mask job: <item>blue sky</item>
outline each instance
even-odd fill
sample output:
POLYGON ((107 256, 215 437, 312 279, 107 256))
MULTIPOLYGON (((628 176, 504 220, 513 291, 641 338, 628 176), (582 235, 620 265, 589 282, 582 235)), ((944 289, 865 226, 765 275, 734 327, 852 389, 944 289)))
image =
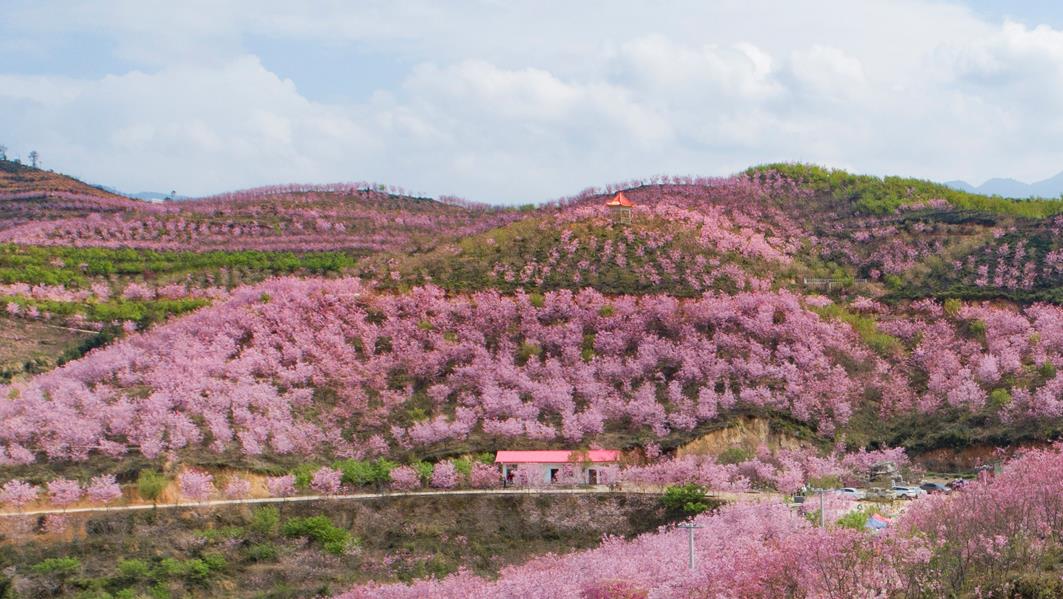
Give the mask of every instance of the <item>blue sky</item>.
POLYGON ((128 191, 159 190, 198 195, 257 185, 296 181, 381 181, 429 195, 449 194, 496 203, 538 201, 575 193, 585 187, 662 173, 724 175, 759 162, 799 159, 864 172, 980 182, 994 175, 1039 180, 1063 171, 1063 9, 1054 2, 851 0, 588 1, 584 2, 472 0, 350 3, 335 0, 294 3, 269 0, 159 2, 127 0, 75 4, 58 0, 5 0, 0 31, 0 141, 14 157, 39 150, 44 166, 128 191))

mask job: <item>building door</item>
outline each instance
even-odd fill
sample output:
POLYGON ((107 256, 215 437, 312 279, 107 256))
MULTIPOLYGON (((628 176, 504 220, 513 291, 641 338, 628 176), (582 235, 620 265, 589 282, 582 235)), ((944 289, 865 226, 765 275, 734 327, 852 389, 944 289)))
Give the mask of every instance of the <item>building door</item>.
POLYGON ((556 482, 558 477, 559 472, 560 468, 549 468, 548 471, 547 482, 552 483, 556 482))
POLYGON ((598 473, 596 469, 588 469, 588 483, 592 485, 598 485, 598 473))

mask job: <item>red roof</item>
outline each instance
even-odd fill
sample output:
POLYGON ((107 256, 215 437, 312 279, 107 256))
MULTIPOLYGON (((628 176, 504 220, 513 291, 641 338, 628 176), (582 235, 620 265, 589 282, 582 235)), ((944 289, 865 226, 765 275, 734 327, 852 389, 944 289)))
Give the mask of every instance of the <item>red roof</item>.
POLYGON ((623 192, 618 192, 613 198, 606 202, 605 206, 613 206, 634 207, 634 204, 625 196, 623 192))
POLYGON ((585 458, 592 462, 598 463, 605 462, 615 462, 619 461, 621 451, 617 450, 609 450, 600 449, 596 450, 581 451, 565 450, 541 450, 523 451, 515 450, 497 451, 495 463, 557 463, 582 462, 585 458))

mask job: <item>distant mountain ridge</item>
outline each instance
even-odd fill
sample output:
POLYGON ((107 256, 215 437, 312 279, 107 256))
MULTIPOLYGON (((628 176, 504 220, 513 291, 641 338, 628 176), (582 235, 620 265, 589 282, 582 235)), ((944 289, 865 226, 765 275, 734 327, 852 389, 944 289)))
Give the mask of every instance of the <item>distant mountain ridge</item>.
POLYGON ((978 186, 974 186, 962 180, 948 181, 943 184, 958 190, 987 195, 998 195, 1003 197, 1022 198, 1036 197, 1057 198, 1063 195, 1063 171, 1054 176, 1034 183, 1026 183, 1010 178, 992 178, 978 186))
POLYGON ((136 199, 154 202, 159 202, 164 201, 169 198, 175 200, 183 200, 190 199, 192 196, 176 195, 172 195, 168 193, 149 191, 143 191, 135 193, 128 193, 112 187, 100 184, 96 184, 93 186, 110 193, 136 199))

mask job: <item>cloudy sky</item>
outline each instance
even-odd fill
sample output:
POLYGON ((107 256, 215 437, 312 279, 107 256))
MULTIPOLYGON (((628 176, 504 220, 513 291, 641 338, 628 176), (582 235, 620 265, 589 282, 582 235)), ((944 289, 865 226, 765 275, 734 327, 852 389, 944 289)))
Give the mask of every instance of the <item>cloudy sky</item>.
POLYGON ((156 190, 195 195, 279 182, 379 181, 431 195, 451 194, 496 203, 536 201, 574 193, 585 187, 656 174, 721 175, 766 161, 808 161, 874 174, 904 174, 939 180, 962 178, 975 183, 996 175, 1035 181, 1063 171, 1063 6, 1056 2, 885 0, 599 0, 305 1, 237 0, 127 1, 3 0, 0 30, 0 141, 13 156, 39 150, 44 166, 128 191, 156 190))

